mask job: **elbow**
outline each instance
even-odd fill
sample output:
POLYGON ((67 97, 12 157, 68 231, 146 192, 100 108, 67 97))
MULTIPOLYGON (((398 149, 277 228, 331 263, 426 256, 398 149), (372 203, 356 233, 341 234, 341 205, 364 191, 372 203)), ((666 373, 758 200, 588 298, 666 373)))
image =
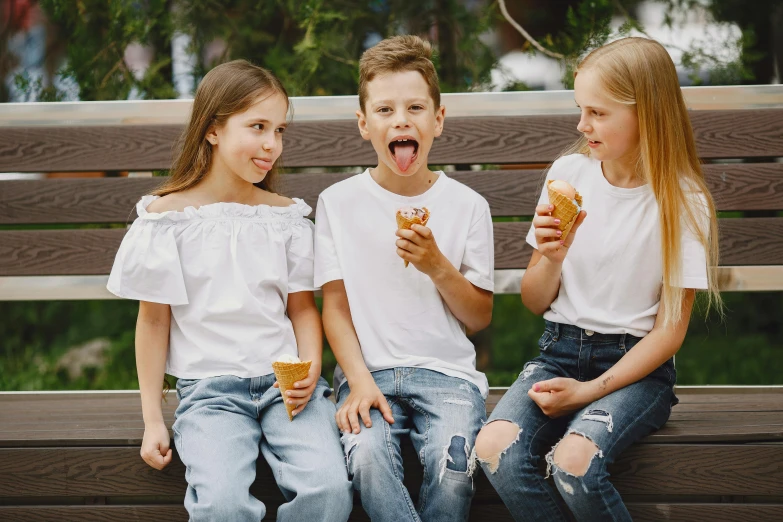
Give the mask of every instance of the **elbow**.
POLYGON ((524 290, 521 295, 521 300, 523 304, 529 311, 538 316, 541 316, 548 310, 549 306, 541 306, 541 304, 534 301, 526 297, 524 290))
POLYGON ((493 305, 493 301, 491 295, 488 304, 483 307, 475 314, 470 318, 470 322, 464 325, 472 332, 478 332, 490 326, 492 317, 493 305))

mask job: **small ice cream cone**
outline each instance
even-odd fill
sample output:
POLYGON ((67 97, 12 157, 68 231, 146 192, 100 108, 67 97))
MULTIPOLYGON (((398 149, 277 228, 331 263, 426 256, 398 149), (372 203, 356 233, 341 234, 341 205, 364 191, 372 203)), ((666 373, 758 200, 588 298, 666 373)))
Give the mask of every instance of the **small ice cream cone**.
POLYGON ((283 397, 285 406, 290 420, 293 420, 292 412, 296 409, 296 405, 288 404, 286 399, 285 392, 290 389, 294 389, 294 383, 305 379, 308 375, 311 364, 311 361, 305 361, 301 362, 273 362, 272 366, 279 386, 280 392, 283 397))
POLYGON ((550 187, 551 183, 555 180, 548 180, 547 186, 550 204, 554 206, 552 214, 553 217, 560 219, 560 223, 557 228, 563 233, 559 239, 565 241, 577 218, 582 205, 582 197, 576 191, 575 195, 576 205, 572 200, 550 187))
MULTIPOLYGON (((425 206, 420 209, 412 209, 415 211, 422 211, 424 216, 415 215, 411 217, 406 217, 401 211, 402 209, 396 211, 396 220, 398 229, 404 229, 409 230, 413 224, 417 224, 425 226, 430 216, 430 212, 425 206)), ((403 264, 407 269, 409 263, 406 259, 403 264)))

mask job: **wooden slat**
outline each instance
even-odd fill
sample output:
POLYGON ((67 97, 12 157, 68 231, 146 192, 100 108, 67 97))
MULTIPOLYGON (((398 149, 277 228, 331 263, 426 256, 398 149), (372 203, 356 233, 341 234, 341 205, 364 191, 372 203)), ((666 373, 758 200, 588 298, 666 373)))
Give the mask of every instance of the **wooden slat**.
MULTIPOLYGON (((183 505, 154 505, 86 505, 64 506, 0 506, 0 519, 9 522, 48 522, 59 521, 104 522, 108 520, 135 522, 146 522, 152 520, 165 520, 169 522, 187 521, 188 517, 183 505)), ((640 522, 674 521, 679 522, 702 522, 706 520, 713 522, 766 522, 783 519, 783 504, 741 504, 719 503, 706 504, 690 503, 641 503, 631 502, 626 504, 634 520, 640 522)), ((504 505, 499 503, 485 504, 474 502, 471 507, 470 521, 513 522, 513 518, 504 505)), ((366 522, 370 520, 359 505, 354 507, 349 522, 366 522)), ((265 515, 264 521, 274 520, 275 512, 265 515)))
MULTIPOLYGON (((0 276, 65 275, 92 275, 107 274, 110 270, 117 250, 125 232, 124 228, 109 229, 43 230, 21 231, 0 231, 0 276)), ((722 219, 720 223, 721 243, 721 266, 737 266, 776 265, 783 264, 783 218, 747 218, 743 219, 722 219)), ((510 269, 526 267, 533 249, 525 241, 530 222, 500 222, 494 224, 495 269, 510 269)))
MULTIPOLYGON (((134 205, 139 198, 163 182, 165 178, 94 178, 84 179, 16 180, 3 182, 0 197, 0 224, 91 223, 125 223, 135 218, 134 205)), ((714 164, 705 166, 706 177, 719 210, 783 210, 783 163, 763 164, 714 164)), ((447 175, 474 189, 488 199, 493 216, 528 216, 533 214, 543 179, 542 170, 519 170, 457 171, 447 175)), ((354 173, 332 173, 321 172, 283 175, 280 191, 286 195, 303 198, 314 210, 319 193, 334 183, 350 177, 354 173)))
MULTIPOLYGON (((66 126, 0 127, 0 172, 136 170, 165 169, 170 167, 172 145, 182 131, 179 125, 130 125, 126 126, 81 126, 77 132, 66 126)), ((429 158, 432 164, 521 163, 538 163, 551 161, 578 137, 576 127, 579 117, 572 115, 544 115, 536 116, 479 117, 446 119, 444 135, 436 141, 429 158)), ((700 156, 706 158, 783 157, 783 109, 699 111, 691 113, 700 156)), ((287 132, 283 160, 289 167, 375 165, 377 158, 370 144, 360 138, 355 121, 296 122, 287 132)))
MULTIPOLYGON (((609 469, 614 484, 622 495, 746 495, 779 497, 783 495, 783 445, 763 444, 722 445, 694 444, 640 444, 627 449, 609 469)), ((177 456, 162 472, 151 468, 142 460, 136 447, 93 447, 67 448, 0 448, 0 498, 77 496, 84 497, 185 496, 184 466, 177 456)), ((282 501, 273 473, 261 457, 257 462, 258 476, 251 489, 261 500, 282 501)), ((421 482, 421 467, 410 443, 405 441, 403 455, 406 472, 406 485, 411 492, 418 492, 421 482)), ((476 475, 477 501, 486 501, 497 496, 484 475, 476 475)))
MULTIPOLYGON (((138 392, 108 393, 74 393, 52 393, 0 395, 0 447, 105 446, 138 446, 143 435, 143 422, 138 392)), ((745 394, 740 391, 705 393, 679 391, 680 404, 674 407, 671 418, 664 428, 646 438, 644 443, 677 443, 697 441, 721 442, 738 441, 758 442, 783 440, 783 390, 770 388, 777 391, 745 394)), ((172 392, 163 406, 163 413, 170 427, 178 401, 172 392)), ((487 410, 491 413, 503 393, 504 389, 492 389, 487 399, 487 410)))

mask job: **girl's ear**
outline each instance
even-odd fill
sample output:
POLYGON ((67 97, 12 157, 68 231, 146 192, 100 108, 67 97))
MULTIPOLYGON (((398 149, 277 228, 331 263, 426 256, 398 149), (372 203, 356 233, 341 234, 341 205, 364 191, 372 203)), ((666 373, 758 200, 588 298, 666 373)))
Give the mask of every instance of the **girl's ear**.
POLYGON ((210 144, 214 145, 218 145, 218 138, 216 130, 216 125, 211 124, 208 129, 205 138, 210 144))

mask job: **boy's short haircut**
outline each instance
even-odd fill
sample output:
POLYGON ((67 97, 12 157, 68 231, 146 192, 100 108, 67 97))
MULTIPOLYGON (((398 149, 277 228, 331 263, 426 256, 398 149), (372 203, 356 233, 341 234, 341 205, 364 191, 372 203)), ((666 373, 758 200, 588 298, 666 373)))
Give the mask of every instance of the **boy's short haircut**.
POLYGON ((414 35, 403 35, 387 38, 364 52, 360 60, 359 97, 360 109, 364 112, 367 99, 367 85, 378 75, 382 74, 409 71, 417 71, 421 74, 428 86, 430 95, 435 105, 433 109, 437 110, 440 106, 440 89, 437 73, 431 59, 433 52, 430 44, 419 37, 414 35))

